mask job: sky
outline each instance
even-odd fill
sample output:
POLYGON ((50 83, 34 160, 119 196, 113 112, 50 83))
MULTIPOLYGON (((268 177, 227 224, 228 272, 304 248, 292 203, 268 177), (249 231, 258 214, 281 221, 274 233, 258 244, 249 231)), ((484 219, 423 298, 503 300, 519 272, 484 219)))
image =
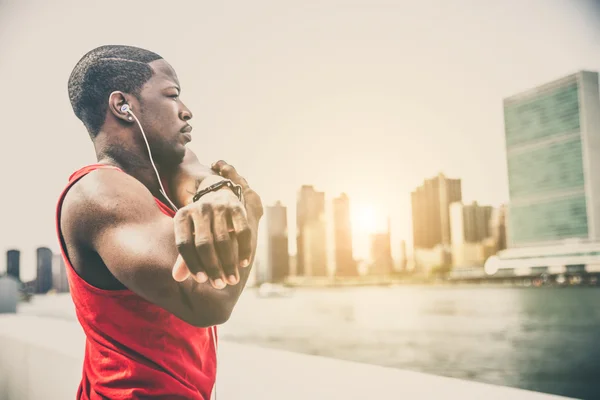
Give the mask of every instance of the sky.
POLYGON ((392 252, 398 255, 401 239, 411 243, 410 192, 424 180, 440 173, 462 179, 463 201, 497 206, 508 201, 502 99, 535 86, 580 70, 600 71, 600 6, 589 0, 509 0, 492 2, 475 0, 373 1, 326 0, 295 2, 278 0, 236 1, 104 1, 100 2, 0 0, 0 132, 0 156, 4 214, 0 229, 0 252, 15 247, 22 251, 22 279, 34 278, 35 247, 44 245, 58 251, 54 219, 56 200, 73 170, 96 161, 92 144, 81 122, 74 116, 67 95, 67 80, 74 65, 89 49, 106 44, 125 44, 146 48, 162 55, 176 70, 183 88, 181 98, 193 112, 193 140, 189 145, 206 165, 221 158, 234 165, 261 196, 266 206, 279 200, 288 207, 290 252, 295 253, 295 207, 297 192, 302 184, 311 184, 326 194, 329 216, 333 197, 348 192, 353 212, 356 255, 368 256, 368 239, 357 215, 373 209, 381 227, 386 216, 392 217, 392 252))

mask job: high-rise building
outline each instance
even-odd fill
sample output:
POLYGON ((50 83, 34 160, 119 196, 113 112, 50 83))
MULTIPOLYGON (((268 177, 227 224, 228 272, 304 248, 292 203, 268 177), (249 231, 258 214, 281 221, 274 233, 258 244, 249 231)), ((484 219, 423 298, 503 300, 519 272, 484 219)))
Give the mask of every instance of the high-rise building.
POLYGON ((350 216, 350 204, 348 196, 343 192, 341 195, 333 200, 333 216, 334 230, 335 252, 335 276, 357 276, 358 272, 356 264, 353 257, 352 238, 352 230, 350 216))
POLYGON ((509 207, 510 224, 508 233, 509 247, 516 247, 546 245, 573 238, 600 240, 600 98, 597 72, 582 71, 510 97, 504 100, 504 115, 510 200, 509 207))
MULTIPOLYGON (((460 202, 456 202, 450 205, 456 208, 459 212, 462 225, 461 236, 463 236, 465 242, 475 243, 476 242, 480 242, 491 236, 490 226, 490 222, 493 210, 492 206, 482 206, 475 202, 471 204, 464 204, 460 202)), ((451 227, 453 222, 451 214, 451 227)))
POLYGON ((490 219, 490 229, 491 237, 493 240, 495 251, 499 251, 503 250, 507 248, 507 239, 506 234, 507 218, 507 209, 505 205, 501 205, 500 207, 494 209, 492 213, 492 217, 490 219))
POLYGON ((7 274, 15 278, 20 281, 20 250, 7 250, 7 274))
POLYGON ((52 260, 53 254, 50 249, 45 247, 41 247, 36 250, 37 260, 37 267, 36 290, 37 293, 47 293, 52 287, 52 260))
POLYGON ((431 179, 425 180, 424 184, 411 193, 412 216, 413 222, 413 239, 415 248, 433 248, 438 244, 446 245, 450 244, 449 204, 462 200, 461 187, 461 179, 447 179, 442 173, 436 177, 431 179))
POLYGON ((297 203, 297 275, 302 276, 327 276, 327 270, 326 236, 325 215, 325 196, 324 192, 318 192, 311 186, 307 185, 303 185, 300 190, 297 203))
POLYGON ((20 282, 12 275, 8 275, 4 276, 0 276, 0 314, 7 313, 17 313, 17 306, 19 295, 18 291, 19 291, 20 282))
POLYGON ((452 262, 455 267, 460 267, 483 266, 487 255, 485 240, 491 237, 490 222, 493 210, 491 206, 481 206, 474 202, 470 205, 466 205, 461 202, 455 202, 450 205, 451 236, 452 246, 452 262))
POLYGON ((504 99, 505 135, 510 199, 505 219, 507 248, 486 260, 485 271, 489 274, 552 274, 600 273, 600 95, 598 72, 581 71, 504 99))
POLYGON ((393 259, 391 251, 391 243, 390 220, 388 217, 387 232, 383 232, 375 233, 370 235, 371 241, 371 256, 372 264, 369 270, 369 275, 390 275, 393 270, 393 259))
POLYGON ((268 275, 267 280, 273 282, 280 282, 286 279, 290 273, 290 261, 288 249, 287 211, 287 209, 278 201, 274 206, 267 206, 265 212, 265 221, 267 228, 268 246, 267 267, 268 275))
POLYGON ((424 184, 411 193, 414 256, 415 268, 423 270, 427 270, 436 266, 449 264, 451 257, 451 241, 449 205, 462 199, 461 184, 461 179, 450 179, 441 174, 433 178, 425 180, 424 184))
POLYGON ((69 286, 67 277, 66 272, 66 266, 63 258, 61 254, 53 254, 52 259, 52 288, 61 293, 69 291, 69 286))
POLYGON ((406 241, 402 239, 400 246, 400 260, 399 267, 400 271, 405 272, 407 271, 408 263, 408 257, 407 252, 406 241))

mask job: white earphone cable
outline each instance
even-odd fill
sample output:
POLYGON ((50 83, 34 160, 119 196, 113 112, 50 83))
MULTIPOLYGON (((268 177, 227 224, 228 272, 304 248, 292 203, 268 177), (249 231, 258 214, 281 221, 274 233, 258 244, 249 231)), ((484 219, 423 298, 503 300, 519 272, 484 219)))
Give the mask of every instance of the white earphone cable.
POLYGON ((217 334, 216 332, 217 328, 216 326, 212 326, 212 333, 211 335, 213 339, 213 341, 215 352, 215 382, 213 388, 213 396, 214 400, 217 400, 217 383, 218 365, 217 367, 218 353, 217 334))
POLYGON ((179 210, 178 209, 167 195, 162 184, 162 181, 154 162, 149 144, 144 131, 140 122, 133 112, 128 109, 127 112, 134 118, 138 125, 141 131, 143 137, 146 144, 150 160, 154 170, 160 186, 160 191, 162 195, 166 198, 175 211, 179 210))
MULTIPOLYGON (((154 162, 149 144, 142 126, 140 122, 133 112, 127 106, 126 110, 135 120, 139 127, 145 142, 148 151, 149 157, 157 178, 159 183, 161 192, 176 212, 178 209, 167 195, 162 184, 162 181, 154 162)), ((212 326, 212 337, 215 350, 215 363, 217 358, 217 353, 218 347, 216 333, 216 326, 212 326)), ((216 374, 215 376, 215 381, 211 398, 212 397, 216 400, 217 396, 216 379, 216 374)))

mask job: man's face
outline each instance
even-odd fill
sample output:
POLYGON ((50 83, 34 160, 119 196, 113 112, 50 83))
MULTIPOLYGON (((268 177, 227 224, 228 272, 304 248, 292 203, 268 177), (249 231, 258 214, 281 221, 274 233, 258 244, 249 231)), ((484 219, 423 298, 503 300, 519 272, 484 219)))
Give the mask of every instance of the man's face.
POLYGON ((163 166, 173 166, 182 162, 185 152, 185 144, 191 140, 190 134, 191 128, 187 122, 192 118, 192 113, 182 102, 179 97, 181 89, 175 71, 167 62, 162 59, 149 63, 154 72, 153 76, 142 88, 139 95, 140 105, 140 115, 138 116, 146 134, 151 147, 153 156, 156 162, 163 166))

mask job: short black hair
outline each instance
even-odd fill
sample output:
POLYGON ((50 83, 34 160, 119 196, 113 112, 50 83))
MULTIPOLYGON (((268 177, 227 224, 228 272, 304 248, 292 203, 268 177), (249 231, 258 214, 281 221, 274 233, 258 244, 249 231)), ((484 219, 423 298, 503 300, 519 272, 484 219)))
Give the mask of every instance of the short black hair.
POLYGON ((107 45, 93 49, 82 57, 74 68, 70 76, 68 84, 68 92, 71 104, 76 115, 84 124, 92 138, 96 136, 104 124, 110 93, 117 90, 132 94, 137 96, 142 86, 152 77, 153 72, 148 63, 163 58, 157 54, 147 50, 131 46, 115 45, 107 45))

